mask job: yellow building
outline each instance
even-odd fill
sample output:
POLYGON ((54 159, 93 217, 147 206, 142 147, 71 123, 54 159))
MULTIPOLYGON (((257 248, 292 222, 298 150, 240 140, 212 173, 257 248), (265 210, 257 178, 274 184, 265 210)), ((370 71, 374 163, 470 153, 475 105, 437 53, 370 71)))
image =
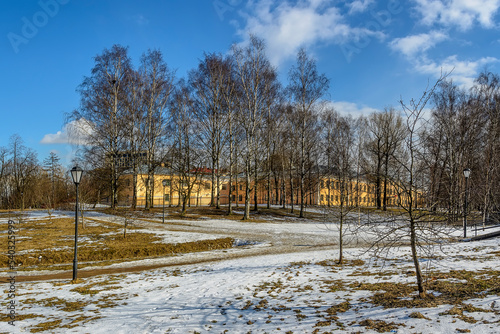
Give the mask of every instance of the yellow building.
MULTIPOLYGON (((173 173, 171 169, 164 167, 158 167, 155 172, 154 178, 151 183, 153 190, 153 197, 152 202, 153 206, 162 206, 165 199, 165 205, 177 205, 182 202, 183 196, 189 196, 188 205, 209 205, 211 201, 211 186, 210 175, 204 172, 191 173, 186 175, 181 175, 173 173)), ((131 205, 133 197, 133 174, 127 173, 120 177, 121 190, 119 197, 120 204, 125 205, 131 205)), ((148 175, 146 171, 142 168, 137 175, 136 195, 138 207, 144 206, 146 201, 146 194, 148 175)))
MULTIPOLYGON (((181 175, 174 173, 169 168, 159 167, 156 171, 152 184, 153 190, 153 206, 162 206, 165 199, 165 205, 175 206, 182 202, 183 196, 189 196, 188 205, 193 206, 210 205, 212 200, 211 195, 212 184, 211 179, 211 170, 206 168, 198 169, 189 174, 181 175)), ((314 182, 314 186, 310 186, 305 198, 307 205, 330 206, 339 206, 341 202, 341 188, 343 188, 344 200, 343 205, 349 206, 376 207, 376 190, 374 184, 365 179, 347 181, 343 185, 339 179, 323 177, 314 182)), ((271 181, 271 191, 267 191, 267 180, 262 180, 255 185, 252 181, 249 202, 255 205, 255 193, 257 193, 257 204, 266 204, 270 193, 271 204, 282 204, 281 199, 286 198, 286 204, 290 206, 292 196, 289 185, 289 179, 285 183, 285 196, 283 196, 281 188, 276 189, 271 181)), ((246 184, 243 177, 234 177, 230 188, 227 176, 222 176, 220 181, 219 198, 222 205, 228 204, 230 199, 234 205, 243 205, 245 201, 246 184)), ((387 185, 387 207, 408 206, 408 197, 401 187, 397 187, 393 182, 387 185)), ((133 196, 133 176, 129 172, 120 178, 121 189, 119 199, 120 205, 131 205, 133 196)), ((136 190, 138 207, 145 206, 146 194, 147 173, 142 169, 137 177, 137 185, 136 190)), ((423 195, 419 192, 414 192, 414 207, 423 206, 423 195)), ((293 190, 293 201, 296 206, 300 203, 299 187, 296 183, 293 190)), ((383 200, 383 183, 381 189, 383 200)))
MULTIPOLYGON (((368 207, 374 207, 377 205, 376 200, 376 185, 364 179, 360 180, 351 180, 344 183, 344 205, 368 207)), ((340 205, 341 187, 341 183, 338 179, 330 178, 322 178, 319 183, 318 198, 318 205, 327 205, 336 206, 340 205)), ((387 186, 386 202, 388 207, 407 206, 409 197, 403 188, 394 183, 388 183, 387 186)), ((423 198, 421 193, 414 191, 413 198, 415 207, 423 205, 423 198)), ((382 182, 380 189, 382 201, 385 193, 383 193, 384 183, 382 182)))

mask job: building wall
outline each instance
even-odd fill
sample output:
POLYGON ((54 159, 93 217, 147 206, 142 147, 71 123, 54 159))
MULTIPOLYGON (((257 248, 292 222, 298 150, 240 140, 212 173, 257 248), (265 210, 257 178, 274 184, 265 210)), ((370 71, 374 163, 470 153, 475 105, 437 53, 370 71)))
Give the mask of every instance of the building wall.
MULTIPOLYGON (((306 204, 310 205, 335 206, 340 206, 340 180, 325 177, 320 179, 317 185, 305 195, 306 204)), ((344 205, 368 207, 376 207, 376 196, 375 185, 364 180, 358 182, 354 180, 347 184, 347 199, 344 199, 344 205)), ((233 184, 231 193, 230 194, 228 183, 224 184, 221 190, 221 204, 227 204, 230 196, 233 204, 244 204, 246 187, 245 182, 240 182, 233 184)), ((387 206, 392 207, 398 206, 402 203, 407 205, 407 196, 402 194, 402 190, 392 184, 388 184, 387 189, 387 206)), ((258 204, 266 204, 268 195, 267 182, 257 183, 257 200, 258 204)), ((276 189, 271 183, 271 204, 282 204, 282 202, 276 202, 276 198, 281 199, 281 189, 276 189), (278 196, 275 195, 278 191, 278 196)), ((294 188, 294 194, 293 199, 294 205, 300 204, 300 196, 298 184, 294 188)), ((290 206, 291 202, 289 183, 286 184, 286 204, 290 206)), ((250 204, 254 204, 254 199, 255 185, 252 181, 250 195, 250 204)), ((418 195, 418 205, 422 207, 423 203, 421 194, 414 192, 414 199, 418 195)), ((383 190, 383 183, 381 187, 383 190)))
MULTIPOLYGON (((162 206, 165 198, 165 205, 174 206, 182 202, 181 197, 183 193, 187 192, 187 186, 181 184, 179 175, 155 175, 153 185, 153 206, 162 206), (167 179, 167 184, 164 188, 162 182, 167 179), (182 190, 180 194, 179 189, 182 190)), ((193 175, 190 182, 195 182, 191 192, 190 200, 188 202, 189 205, 209 205, 211 201, 211 182, 205 177, 198 177, 197 181, 193 175)), ((124 205, 131 205, 133 197, 133 175, 125 175, 119 179, 123 186, 120 195, 120 203, 124 205)), ((146 186, 145 184, 147 175, 138 175, 137 180, 137 207, 145 206, 146 196, 146 186)))
MULTIPOLYGON (((177 206, 181 200, 179 189, 186 190, 186 186, 180 183, 180 175, 154 175, 154 193, 153 206, 162 206, 165 195, 165 206, 177 206), (162 180, 169 180, 164 189, 162 180)), ((316 186, 312 187, 305 197, 307 205, 340 206, 340 180, 324 177, 319 180, 316 186)), ((344 205, 368 207, 376 207, 375 185, 364 180, 358 182, 354 180, 347 184, 347 201, 344 205)), ((211 204, 211 184, 210 175, 204 175, 195 181, 195 176, 191 177, 191 182, 195 182, 188 204, 192 206, 205 206, 211 204)), ((245 182, 239 179, 237 184, 234 179, 231 188, 231 192, 227 179, 222 179, 220 189, 220 201, 221 205, 227 205, 230 198, 233 205, 244 205, 246 187, 245 182)), ((122 184, 122 189, 119 195, 119 201, 121 205, 132 205, 132 175, 125 175, 119 180, 122 184)), ((392 184, 388 184, 387 191, 387 206, 394 207, 402 203, 407 205, 407 197, 396 187, 392 184)), ((251 183, 250 204, 254 206, 254 195, 257 191, 257 204, 267 204, 267 181, 263 181, 256 184, 251 183)), ((145 206, 145 185, 146 175, 138 175, 137 198, 137 207, 145 206)), ((276 198, 282 198, 280 189, 276 189, 271 182, 271 204, 281 205, 281 202, 276 202, 276 198)), ((297 184, 294 188, 293 205, 300 205, 300 198, 297 184)), ((289 182, 286 183, 286 204, 290 206, 291 200, 289 182)), ((414 198, 419 197, 414 206, 423 206, 423 200, 421 194, 414 192, 414 198)))

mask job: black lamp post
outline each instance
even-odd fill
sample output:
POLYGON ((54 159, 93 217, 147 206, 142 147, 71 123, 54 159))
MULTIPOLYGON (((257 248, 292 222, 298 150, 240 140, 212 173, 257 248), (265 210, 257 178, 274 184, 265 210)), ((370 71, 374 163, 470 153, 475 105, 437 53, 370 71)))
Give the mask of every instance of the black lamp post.
POLYGON ((77 280, 77 251, 78 229, 78 186, 80 182, 82 176, 83 170, 78 166, 76 166, 71 169, 71 175, 76 188, 76 194, 75 217, 75 240, 74 249, 73 272, 73 280, 77 280))
POLYGON ((162 182, 163 186, 163 215, 162 222, 164 225, 165 221, 165 188, 167 184, 167 180, 165 178, 162 182))
POLYGON ((463 170, 463 171, 465 179, 465 191, 464 210, 464 222, 463 226, 464 232, 464 238, 466 238, 467 218, 468 197, 468 179, 470 175, 471 170, 467 168, 463 170))

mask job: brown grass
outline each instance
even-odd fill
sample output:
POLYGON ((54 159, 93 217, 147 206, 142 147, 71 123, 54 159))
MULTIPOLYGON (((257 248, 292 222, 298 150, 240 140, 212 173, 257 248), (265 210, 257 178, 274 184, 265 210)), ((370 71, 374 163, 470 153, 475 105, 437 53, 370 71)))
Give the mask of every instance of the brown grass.
POLYGON ((48 321, 39 323, 30 329, 31 334, 32 333, 36 333, 39 332, 48 331, 54 329, 59 328, 62 321, 61 319, 57 319, 57 320, 48 321))
MULTIPOLYGON (((94 221, 90 224, 88 220, 85 228, 79 228, 78 260, 82 262, 89 262, 104 261, 99 265, 106 265, 111 261, 173 255, 173 254, 232 248, 233 239, 227 238, 191 242, 175 244, 164 244, 161 238, 151 233, 141 233, 135 228, 129 230, 125 239, 122 234, 122 226, 102 221, 94 221)), ((70 218, 58 218, 50 220, 46 219, 29 221, 17 224, 16 239, 16 261, 22 269, 30 267, 36 269, 51 269, 51 266, 66 264, 58 269, 69 268, 74 256, 74 220, 70 218)), ((0 266, 4 267, 8 266, 7 250, 1 249, 0 258, 0 266)), ((7 241, 1 247, 6 247, 7 241)))
POLYGON ((38 300, 31 298, 24 300, 23 303, 27 305, 34 304, 49 308, 57 308, 63 311, 68 312, 73 312, 77 311, 82 312, 86 306, 90 304, 90 302, 78 301, 73 302, 63 299, 56 297, 49 298, 43 299, 38 300))
POLYGON ((388 308, 413 307, 432 307, 444 304, 460 304, 465 300, 473 298, 483 298, 488 295, 500 295, 500 271, 480 271, 476 272, 462 271, 452 271, 448 273, 435 273, 431 274, 431 280, 427 285, 428 291, 432 291, 439 292, 439 296, 435 296, 431 293, 428 293, 427 298, 418 298, 415 294, 416 290, 416 286, 407 284, 386 282, 373 284, 369 283, 354 283, 349 286, 355 290, 383 291, 373 295, 370 299, 376 305, 388 308))
MULTIPOLYGON (((175 244, 154 243, 161 239, 152 234, 144 233, 130 233, 125 240, 120 236, 110 236, 102 242, 100 251, 92 246, 83 246, 78 248, 78 260, 84 262, 108 261, 132 259, 174 255, 180 253, 200 252, 209 250, 226 249, 231 248, 234 240, 231 238, 225 238, 213 240, 205 240, 175 244)), ((58 264, 68 264, 72 262, 74 254, 72 249, 64 250, 52 250, 38 252, 42 258, 40 259, 33 257, 31 253, 23 254, 16 256, 17 261, 23 264, 23 266, 40 266, 58 264)), ((7 256, 1 256, 3 266, 6 267, 8 262, 7 256)))
POLYGON ((402 323, 396 323, 392 322, 388 323, 382 320, 375 320, 368 319, 364 320, 359 323, 360 325, 365 327, 368 329, 373 329, 380 333, 391 332, 389 331, 395 330, 402 326, 402 328, 406 326, 402 323))
POLYGON ((420 319, 422 319, 431 320, 431 319, 423 315, 422 313, 418 312, 412 312, 409 316, 409 318, 420 319))
MULTIPOLYGON (((22 314, 16 314, 15 321, 20 321, 22 320, 35 318, 40 317, 45 317, 42 315, 30 313, 28 314, 20 313, 22 314)), ((13 320, 6 314, 1 314, 0 317, 0 322, 8 322, 13 320)))

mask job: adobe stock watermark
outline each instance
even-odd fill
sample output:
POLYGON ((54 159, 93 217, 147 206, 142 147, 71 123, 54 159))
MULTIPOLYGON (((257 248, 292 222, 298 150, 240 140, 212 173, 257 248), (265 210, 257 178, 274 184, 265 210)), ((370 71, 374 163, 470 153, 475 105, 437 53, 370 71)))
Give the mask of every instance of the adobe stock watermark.
POLYGON ((67 4, 71 0, 39 0, 38 4, 41 10, 37 11, 30 18, 23 16, 21 19, 22 25, 19 33, 10 32, 6 35, 13 49, 16 54, 20 51, 20 47, 22 44, 26 44, 38 34, 39 30, 48 24, 51 18, 55 17, 59 12, 60 6, 67 4))
POLYGON ((242 2, 242 0, 214 0, 212 4, 220 20, 223 21, 224 19, 224 14, 229 11, 234 11, 242 2))
POLYGON ((6 313, 9 319, 8 324, 14 326, 15 326, 16 314, 16 277, 17 273, 16 268, 16 231, 15 222, 9 219, 8 224, 8 256, 9 278, 7 279, 8 283, 7 296, 6 300, 7 302, 7 311, 6 313))
MULTIPOLYGON (((403 9, 399 0, 389 0, 386 9, 375 12, 373 9, 370 13, 372 20, 368 21, 363 27, 371 31, 379 31, 388 26, 391 22, 394 15, 401 13, 403 9)), ((364 35, 359 38, 359 40, 353 41, 349 43, 344 44, 340 45, 340 48, 345 57, 347 62, 350 63, 354 54, 359 54, 361 50, 367 47, 370 43, 373 37, 374 36, 364 35)))

